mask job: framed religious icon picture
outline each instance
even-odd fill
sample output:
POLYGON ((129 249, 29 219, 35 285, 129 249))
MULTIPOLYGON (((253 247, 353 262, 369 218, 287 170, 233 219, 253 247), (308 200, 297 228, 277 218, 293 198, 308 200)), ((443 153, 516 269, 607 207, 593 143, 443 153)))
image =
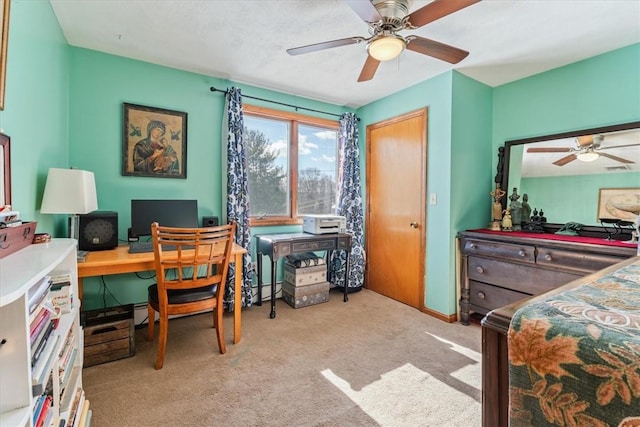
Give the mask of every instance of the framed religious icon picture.
POLYGON ((123 152, 122 175, 131 176, 173 178, 186 178, 187 140, 187 113, 127 103, 123 103, 123 152))

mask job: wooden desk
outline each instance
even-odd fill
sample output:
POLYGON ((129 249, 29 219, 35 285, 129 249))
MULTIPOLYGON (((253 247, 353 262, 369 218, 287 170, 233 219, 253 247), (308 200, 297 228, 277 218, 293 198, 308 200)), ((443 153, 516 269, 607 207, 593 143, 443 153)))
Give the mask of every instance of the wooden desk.
POLYGON ((317 235, 305 233, 289 233, 287 234, 274 234, 256 235, 257 243, 257 248, 258 300, 256 305, 262 305, 262 255, 268 255, 271 261, 271 307, 270 318, 276 318, 275 304, 277 260, 281 257, 293 254, 318 251, 327 251, 327 261, 329 261, 332 250, 344 250, 347 252, 346 263, 346 271, 344 287, 344 302, 348 301, 348 285, 349 255, 352 245, 352 235, 345 233, 338 233, 317 235))
MULTIPOLYGON (((88 277, 138 272, 149 271, 155 271, 154 256, 154 252, 140 253, 128 253, 128 245, 120 245, 116 249, 110 250, 89 252, 84 262, 78 262, 78 290, 80 301, 82 301, 83 295, 83 278, 88 277)), ((240 268, 236 268, 235 282, 234 309, 234 336, 233 340, 234 344, 239 342, 241 338, 241 303, 242 287, 243 255, 248 251, 235 243, 231 252, 234 256, 231 261, 240 268)))

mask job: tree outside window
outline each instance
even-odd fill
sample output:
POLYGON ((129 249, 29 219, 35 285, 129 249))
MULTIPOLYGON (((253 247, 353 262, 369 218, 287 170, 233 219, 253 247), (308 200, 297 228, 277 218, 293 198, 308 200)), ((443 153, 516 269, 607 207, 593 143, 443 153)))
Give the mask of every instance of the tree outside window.
POLYGON ((292 224, 301 222, 298 216, 305 214, 335 214, 337 185, 337 133, 338 123, 333 121, 245 105, 244 118, 245 128, 244 137, 247 148, 249 187, 252 225, 292 224))

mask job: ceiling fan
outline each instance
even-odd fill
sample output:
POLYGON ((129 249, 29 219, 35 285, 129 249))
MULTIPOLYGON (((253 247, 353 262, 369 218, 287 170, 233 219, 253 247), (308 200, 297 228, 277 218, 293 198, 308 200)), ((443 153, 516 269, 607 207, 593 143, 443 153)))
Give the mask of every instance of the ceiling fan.
POLYGON ((435 0, 427 5, 409 14, 410 0, 345 0, 357 15, 369 25, 369 32, 372 36, 367 38, 356 36, 308 45, 287 49, 287 53, 291 55, 298 55, 331 48, 366 42, 368 55, 357 82, 369 81, 374 77, 380 62, 395 58, 405 49, 429 56, 455 64, 464 59, 470 53, 464 50, 433 40, 414 35, 403 36, 397 33, 403 30, 410 29, 415 29, 474 4, 481 0, 435 0))
POLYGON ((527 153, 558 153, 569 152, 570 154, 553 162, 554 165, 563 166, 577 159, 582 161, 589 162, 597 160, 601 156, 617 161, 621 163, 631 164, 636 162, 604 152, 604 150, 634 146, 639 146, 640 143, 601 147, 601 143, 605 140, 603 135, 583 135, 575 138, 575 147, 531 147, 527 148, 527 153))

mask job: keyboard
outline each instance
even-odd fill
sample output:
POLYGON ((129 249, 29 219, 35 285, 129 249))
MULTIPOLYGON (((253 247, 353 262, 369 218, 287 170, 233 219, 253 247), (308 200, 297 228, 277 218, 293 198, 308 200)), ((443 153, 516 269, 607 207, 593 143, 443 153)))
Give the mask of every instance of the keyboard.
MULTIPOLYGON (((129 248, 128 253, 143 253, 154 252, 153 245, 153 241, 139 241, 137 242, 129 242, 129 248)), ((169 245, 163 245, 162 248, 163 251, 173 251, 177 250, 177 246, 169 245)), ((194 249, 194 246, 186 245, 181 248, 186 249, 194 249)))
POLYGON ((153 242, 151 241, 139 241, 137 242, 129 242, 129 248, 128 252, 131 253, 143 253, 152 252, 154 251, 153 246, 153 242))

